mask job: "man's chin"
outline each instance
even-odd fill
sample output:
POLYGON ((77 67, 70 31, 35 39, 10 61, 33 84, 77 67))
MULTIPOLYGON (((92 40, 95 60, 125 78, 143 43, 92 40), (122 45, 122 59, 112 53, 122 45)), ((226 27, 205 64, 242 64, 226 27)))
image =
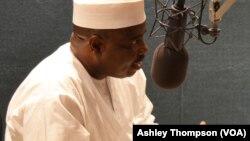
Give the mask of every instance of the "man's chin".
POLYGON ((133 76, 137 71, 138 70, 133 70, 126 72, 127 73, 120 75, 122 74, 114 76, 112 77, 120 78, 124 78, 133 76))
POLYGON ((138 70, 135 70, 127 72, 127 76, 125 77, 130 77, 134 75, 137 71, 138 70))

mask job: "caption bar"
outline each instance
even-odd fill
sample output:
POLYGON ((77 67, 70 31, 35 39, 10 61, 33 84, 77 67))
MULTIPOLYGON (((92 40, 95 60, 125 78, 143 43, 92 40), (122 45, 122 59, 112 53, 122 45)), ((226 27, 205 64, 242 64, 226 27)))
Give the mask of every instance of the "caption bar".
POLYGON ((133 125, 133 141, 139 141, 143 140, 148 139, 156 141, 164 141, 172 139, 172 140, 179 139, 188 139, 197 141, 198 140, 211 139, 223 141, 235 140, 240 141, 249 141, 250 139, 249 134, 250 136, 250 125, 133 125))

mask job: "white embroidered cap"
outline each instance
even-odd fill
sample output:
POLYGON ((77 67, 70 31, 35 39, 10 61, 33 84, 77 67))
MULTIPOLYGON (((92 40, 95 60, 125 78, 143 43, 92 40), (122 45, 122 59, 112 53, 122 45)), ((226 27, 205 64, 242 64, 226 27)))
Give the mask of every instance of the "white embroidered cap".
POLYGON ((73 24, 74 24, 80 27, 95 29, 115 29, 133 26, 136 25, 143 23, 146 19, 146 17, 144 9, 144 0, 73 0, 73 24))

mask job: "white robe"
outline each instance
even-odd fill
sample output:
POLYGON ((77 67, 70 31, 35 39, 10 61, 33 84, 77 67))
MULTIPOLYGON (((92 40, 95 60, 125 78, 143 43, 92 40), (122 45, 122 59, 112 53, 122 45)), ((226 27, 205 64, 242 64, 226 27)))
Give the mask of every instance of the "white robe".
POLYGON ((100 95, 90 76, 85 69, 72 53, 70 50, 69 42, 61 47, 55 52, 44 60, 36 67, 32 71, 22 83, 16 91, 9 104, 6 119, 6 124, 5 141, 132 141, 132 124, 154 124, 155 117, 151 114, 153 106, 145 93, 146 79, 142 70, 137 71, 134 76, 121 79, 109 77, 107 79, 110 90, 114 110, 112 110, 100 95))

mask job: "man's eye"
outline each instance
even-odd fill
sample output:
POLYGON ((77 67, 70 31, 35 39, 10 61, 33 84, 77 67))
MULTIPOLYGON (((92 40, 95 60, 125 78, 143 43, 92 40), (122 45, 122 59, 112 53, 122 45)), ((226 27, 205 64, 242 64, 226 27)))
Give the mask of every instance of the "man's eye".
POLYGON ((134 47, 138 47, 142 45, 140 44, 144 44, 144 43, 143 39, 136 39, 138 40, 133 40, 131 43, 131 45, 134 47))
POLYGON ((133 40, 135 41, 132 41, 132 45, 136 45, 137 44, 137 40, 133 40))
POLYGON ((122 45, 120 46, 130 51, 134 51, 138 49, 139 48, 141 43, 143 43, 143 40, 141 39, 138 39, 130 41, 130 43, 125 45, 122 45))
POLYGON ((133 46, 132 46, 128 44, 120 44, 119 46, 124 49, 129 50, 133 50, 133 46))

